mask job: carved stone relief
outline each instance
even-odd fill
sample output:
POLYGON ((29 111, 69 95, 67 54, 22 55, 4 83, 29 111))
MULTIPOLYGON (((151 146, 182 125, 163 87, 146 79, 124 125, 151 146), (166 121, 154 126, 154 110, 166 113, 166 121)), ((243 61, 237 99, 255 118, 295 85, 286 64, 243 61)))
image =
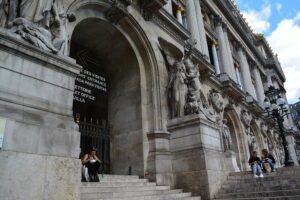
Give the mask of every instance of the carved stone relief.
POLYGON ((222 98, 220 94, 220 93, 213 89, 212 89, 209 94, 209 101, 212 106, 217 113, 223 112, 224 108, 224 104, 222 100, 222 98))
POLYGON ((222 136, 223 141, 224 151, 228 151, 232 149, 231 146, 232 148, 232 140, 230 131, 228 126, 227 125, 227 120, 225 119, 222 120, 221 129, 220 128, 222 136))
POLYGON ((246 127, 246 128, 250 127, 250 124, 252 120, 252 116, 247 112, 248 111, 242 110, 241 114, 241 118, 243 123, 246 127))
POLYGON ((106 16, 108 20, 115 24, 116 24, 123 18, 127 17, 129 14, 127 8, 132 3, 131 0, 111 0, 111 6, 105 13, 106 16))
POLYGON ((69 19, 69 21, 75 20, 75 15, 67 15, 62 8, 58 9, 56 1, 52 0, 31 0, 23 1, 3 0, 1 3, 0 21, 0 25, 10 30, 10 32, 14 33, 16 37, 28 42, 42 49, 55 53, 64 53, 66 39, 67 35, 65 25, 66 27, 66 20, 69 19))
POLYGON ((167 63, 169 71, 169 79, 167 88, 168 90, 168 97, 171 113, 171 118, 181 117, 185 115, 200 114, 210 121, 216 122, 220 119, 213 109, 208 103, 204 95, 201 90, 200 75, 199 69, 197 65, 193 63, 190 57, 193 46, 187 44, 185 54, 181 54, 179 50, 173 45, 162 39, 160 39, 160 46, 167 63))

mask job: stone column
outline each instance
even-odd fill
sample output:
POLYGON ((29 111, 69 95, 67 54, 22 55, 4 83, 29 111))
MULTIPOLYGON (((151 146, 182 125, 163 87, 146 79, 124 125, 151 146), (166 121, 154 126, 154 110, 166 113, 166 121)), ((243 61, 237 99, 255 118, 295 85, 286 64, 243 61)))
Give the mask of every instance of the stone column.
POLYGON ((215 68, 215 72, 217 74, 215 75, 220 74, 220 68, 218 58, 216 47, 216 45, 217 45, 215 41, 213 41, 212 46, 212 54, 213 64, 215 68))
POLYGON ((190 41, 192 43, 197 42, 196 45, 196 49, 200 51, 201 53, 201 43, 200 36, 198 28, 197 18, 194 1, 193 0, 190 0, 186 1, 186 13, 188 28, 191 34, 190 41))
POLYGON ((176 8, 176 17, 179 23, 182 24, 183 24, 182 13, 183 12, 183 8, 179 6, 176 8))
POLYGON ((243 84, 241 80, 239 69, 240 68, 235 67, 235 72, 237 79, 237 83, 238 83, 240 88, 243 89, 243 84))
POLYGON ((257 101, 258 99, 259 104, 262 104, 265 98, 264 91, 263 83, 261 77, 259 70, 257 66, 255 66, 253 70, 254 75, 256 83, 257 99, 258 97, 257 101))
POLYGON ((234 68, 234 63, 232 55, 232 51, 230 47, 230 43, 228 37, 228 32, 227 34, 228 28, 226 24, 223 24, 224 37, 225 39, 227 51, 229 63, 229 70, 231 71, 232 75, 232 81, 233 79, 236 83, 237 82, 237 78, 238 77, 234 76, 235 66, 234 68))
POLYGON ((172 2, 172 0, 167 0, 167 3, 164 7, 165 10, 169 12, 169 13, 173 15, 172 2))
POLYGON ((267 87, 273 86, 272 77, 271 79, 271 74, 267 74, 267 87))
POLYGON ((218 44, 220 52, 221 62, 221 67, 222 71, 221 72, 227 73, 227 74, 232 80, 236 81, 236 75, 235 77, 234 67, 232 59, 231 50, 228 52, 227 44, 226 41, 225 36, 227 39, 227 34, 225 34, 222 25, 223 25, 222 21, 218 16, 216 19, 216 31, 218 39, 218 44), (231 60, 230 58, 231 56, 231 60))
POLYGON ((194 0, 194 1, 196 12, 199 35, 200 39, 201 53, 205 55, 207 60, 209 61, 209 54, 207 41, 206 36, 204 25, 203 18, 201 10, 200 0, 194 0))
POLYGON ((254 97, 256 96, 254 87, 252 83, 251 75, 248 62, 246 57, 245 52, 242 47, 241 44, 237 44, 238 52, 238 56, 241 68, 241 73, 243 81, 244 90, 249 93, 252 97, 254 97))

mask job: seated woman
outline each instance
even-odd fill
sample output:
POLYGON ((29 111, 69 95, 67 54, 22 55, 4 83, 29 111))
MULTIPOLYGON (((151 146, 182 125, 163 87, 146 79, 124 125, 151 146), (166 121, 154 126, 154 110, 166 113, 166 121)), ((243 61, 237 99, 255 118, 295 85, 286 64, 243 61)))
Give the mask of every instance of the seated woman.
POLYGON ((274 170, 276 162, 274 157, 269 153, 267 149, 263 149, 262 152, 262 162, 264 163, 268 163, 270 165, 272 173, 273 171, 274 173, 274 170))
POLYGON ((260 159, 257 155, 257 152, 255 151, 253 151, 251 156, 248 162, 250 165, 255 178, 260 177, 264 177, 263 174, 261 166, 261 162, 262 163, 260 159), (257 174, 258 172, 259 176, 257 174))
POLYGON ((92 148, 92 149, 89 154, 86 154, 83 159, 83 165, 84 165, 88 168, 88 172, 89 176, 91 182, 99 182, 99 178, 98 175, 101 162, 101 161, 96 154, 96 148, 92 148))

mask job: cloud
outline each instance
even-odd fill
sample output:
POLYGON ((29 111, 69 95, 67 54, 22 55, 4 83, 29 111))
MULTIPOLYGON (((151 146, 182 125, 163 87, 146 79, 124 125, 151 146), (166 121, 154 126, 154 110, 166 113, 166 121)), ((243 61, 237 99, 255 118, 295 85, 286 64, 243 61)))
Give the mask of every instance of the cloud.
POLYGON ((281 13, 282 5, 283 4, 277 3, 276 4, 276 9, 278 13, 281 13))
POLYGON ((293 103, 297 101, 300 96, 300 85, 299 83, 300 71, 300 17, 300 11, 295 17, 288 19, 284 19, 280 21, 276 28, 270 35, 267 39, 271 46, 277 54, 287 79, 285 85, 287 92, 287 96, 289 103, 293 103))
POLYGON ((270 24, 268 20, 272 13, 271 6, 269 3, 267 3, 262 6, 261 10, 255 10, 251 9, 246 11, 242 11, 242 13, 251 27, 252 27, 254 31, 258 33, 262 33, 266 31, 270 28, 270 24))

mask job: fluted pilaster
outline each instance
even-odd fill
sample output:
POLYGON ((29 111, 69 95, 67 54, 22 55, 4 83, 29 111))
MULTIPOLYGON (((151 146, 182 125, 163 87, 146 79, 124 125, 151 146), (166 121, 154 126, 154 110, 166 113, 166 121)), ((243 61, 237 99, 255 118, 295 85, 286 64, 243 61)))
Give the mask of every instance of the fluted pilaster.
POLYGON ((207 42, 205 30, 204 25, 203 18, 201 10, 201 5, 200 0, 194 0, 195 7, 196 11, 197 21, 198 28, 200 41, 200 45, 201 49, 200 52, 205 55, 207 60, 209 61, 209 54, 207 42))
POLYGON ((253 72, 256 84, 256 88, 255 88, 257 92, 257 98, 259 99, 257 99, 260 104, 262 104, 265 98, 264 91, 263 83, 262 80, 259 70, 257 66, 254 66, 253 72))
POLYGON ((249 64, 248 63, 247 58, 245 54, 245 52, 241 44, 237 43, 236 45, 237 47, 239 62, 240 62, 241 72, 243 82, 244 90, 249 93, 252 97, 256 97, 255 89, 253 84, 252 81, 249 64))
POLYGON ((215 17, 216 31, 218 39, 218 44, 220 53, 221 61, 221 72, 227 73, 230 78, 235 81, 237 81, 235 75, 233 62, 232 55, 230 48, 229 46, 228 48, 228 42, 226 42, 226 40, 228 41, 227 32, 224 32, 223 27, 223 23, 221 18, 217 16, 215 17))
POLYGON ((197 18, 194 1, 193 0, 190 0, 186 1, 186 13, 188 28, 191 34, 190 41, 192 43, 197 42, 196 46, 196 50, 197 48, 201 53, 201 43, 200 36, 198 28, 197 18))

